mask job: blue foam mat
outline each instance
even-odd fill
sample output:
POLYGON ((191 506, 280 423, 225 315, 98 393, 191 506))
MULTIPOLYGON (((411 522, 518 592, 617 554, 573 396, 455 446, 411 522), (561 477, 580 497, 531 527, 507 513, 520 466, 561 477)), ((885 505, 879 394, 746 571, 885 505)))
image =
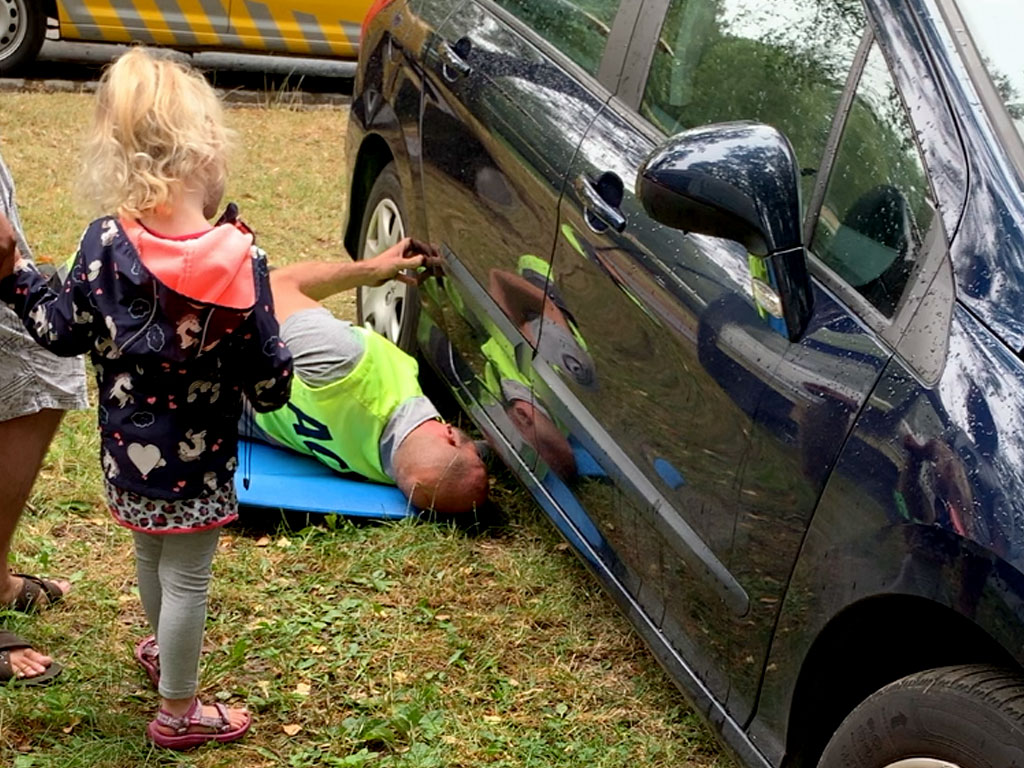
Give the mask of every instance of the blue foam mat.
POLYGON ((318 513, 380 519, 400 519, 417 513, 398 488, 362 480, 347 479, 315 459, 261 443, 239 440, 239 466, 235 478, 239 504, 248 506, 278 508, 318 513), (247 469, 250 481, 248 490, 244 486, 243 479, 247 469), (246 452, 251 449, 251 455, 247 461, 246 452))

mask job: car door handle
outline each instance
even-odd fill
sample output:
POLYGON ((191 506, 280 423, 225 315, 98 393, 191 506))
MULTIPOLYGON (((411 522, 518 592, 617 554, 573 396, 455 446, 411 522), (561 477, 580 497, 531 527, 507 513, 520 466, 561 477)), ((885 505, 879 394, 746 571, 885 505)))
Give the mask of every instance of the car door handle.
POLYGON ((469 75, 472 69, 466 60, 472 48, 472 43, 468 37, 462 37, 453 45, 441 40, 438 51, 442 64, 442 71, 446 80, 453 82, 458 79, 469 75))
POLYGON ((608 226, 617 232, 622 232, 626 226, 626 220, 620 208, 623 192, 622 180, 615 174, 610 172, 604 172, 595 183, 584 173, 580 174, 575 181, 575 189, 585 203, 585 217, 589 226, 596 232, 603 232, 608 226))

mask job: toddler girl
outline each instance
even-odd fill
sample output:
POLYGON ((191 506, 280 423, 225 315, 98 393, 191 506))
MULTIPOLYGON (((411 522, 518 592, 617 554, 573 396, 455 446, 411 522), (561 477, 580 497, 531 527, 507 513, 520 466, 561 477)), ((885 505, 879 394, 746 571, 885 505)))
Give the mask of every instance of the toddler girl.
MULTIPOLYGON (((147 733, 156 744, 176 749, 239 738, 249 729, 250 715, 243 709, 201 705, 196 695, 210 570, 220 527, 238 516, 233 476, 236 465, 236 433, 243 393, 258 411, 271 410, 286 403, 291 377, 291 356, 277 335, 265 255, 253 244, 253 234, 231 214, 212 228, 209 222, 224 192, 228 136, 217 95, 199 74, 138 47, 120 57, 102 77, 84 159, 84 191, 109 215, 92 222, 83 235, 67 281, 54 291, 28 261, 18 261, 13 274, 0 282, 0 297, 14 306, 33 337, 61 356, 90 352, 98 383, 102 465, 110 509, 116 521, 133 531, 141 600, 155 636, 140 643, 136 656, 159 682, 160 708, 147 733)), ((0 272, 11 270, 9 257, 0 272)))

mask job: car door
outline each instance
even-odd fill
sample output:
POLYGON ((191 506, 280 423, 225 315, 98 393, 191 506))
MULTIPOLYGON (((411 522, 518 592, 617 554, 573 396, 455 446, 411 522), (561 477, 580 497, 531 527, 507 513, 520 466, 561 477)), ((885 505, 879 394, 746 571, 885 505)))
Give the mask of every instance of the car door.
POLYGON ((58 0, 57 7, 62 37, 67 39, 94 40, 113 42, 139 42, 187 47, 211 46, 225 44, 224 35, 228 32, 230 0, 211 0, 200 7, 185 10, 178 4, 136 2, 136 0, 58 0))
MULTIPOLYGON (((815 289, 812 321, 795 344, 753 298, 757 264, 738 243, 671 230, 650 219, 634 193, 638 167, 667 136, 689 127, 737 119, 764 121, 784 131, 795 148, 808 213, 826 188, 829 162, 841 133, 832 118, 853 103, 880 126, 879 106, 852 89, 870 50, 865 10, 846 2, 722 3, 711 0, 674 0, 652 4, 665 12, 652 40, 633 39, 648 55, 647 78, 623 77, 636 91, 622 90, 592 124, 570 168, 553 263, 549 302, 567 307, 573 334, 585 345, 593 371, 590 386, 581 386, 569 366, 543 354, 557 345, 541 342, 535 364, 540 402, 570 428, 571 439, 602 467, 603 474, 577 472, 570 486, 612 545, 615 559, 630 572, 635 599, 699 681, 740 721, 750 716, 783 589, 824 482, 852 423, 892 352, 882 337, 825 290, 815 289)), ((867 224, 844 237, 863 251, 873 236, 867 224)), ((899 187, 900 171, 887 168, 873 181, 899 187)), ((872 153, 862 131, 856 151, 872 153)), ((923 229, 928 231, 932 216, 920 213, 923 229)), ((913 145, 913 133, 898 135, 913 145)))
POLYGON ((354 57, 358 49, 361 22, 370 4, 369 0, 343 0, 339 3, 328 0, 230 0, 231 35, 245 48, 324 56, 354 57))
MULTIPOLYGON (((461 380, 478 405, 486 409, 505 442, 499 448, 531 468, 544 443, 538 439, 529 368, 544 310, 544 291, 565 172, 588 126, 608 97, 621 64, 610 59, 621 58, 628 35, 615 46, 608 44, 630 30, 639 3, 614 0, 469 0, 448 17, 427 55, 421 130, 422 139, 420 188, 429 239, 440 249, 445 259, 444 300, 433 303, 429 316, 442 319, 444 334, 453 344, 459 363, 444 359, 436 366, 461 380), (552 47, 561 41, 565 56, 552 47)), ((437 364, 438 349, 429 353, 437 364)))

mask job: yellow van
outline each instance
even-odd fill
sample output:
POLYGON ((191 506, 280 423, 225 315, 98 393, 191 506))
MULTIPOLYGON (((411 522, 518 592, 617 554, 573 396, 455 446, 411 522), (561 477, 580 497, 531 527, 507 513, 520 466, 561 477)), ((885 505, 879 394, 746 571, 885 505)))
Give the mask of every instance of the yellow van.
POLYGON ((64 40, 119 43, 136 42, 173 47, 185 50, 227 50, 355 59, 357 55, 361 21, 373 0, 0 0, 0 75, 12 72, 34 59, 44 39, 48 19, 56 19, 60 38, 64 40))

